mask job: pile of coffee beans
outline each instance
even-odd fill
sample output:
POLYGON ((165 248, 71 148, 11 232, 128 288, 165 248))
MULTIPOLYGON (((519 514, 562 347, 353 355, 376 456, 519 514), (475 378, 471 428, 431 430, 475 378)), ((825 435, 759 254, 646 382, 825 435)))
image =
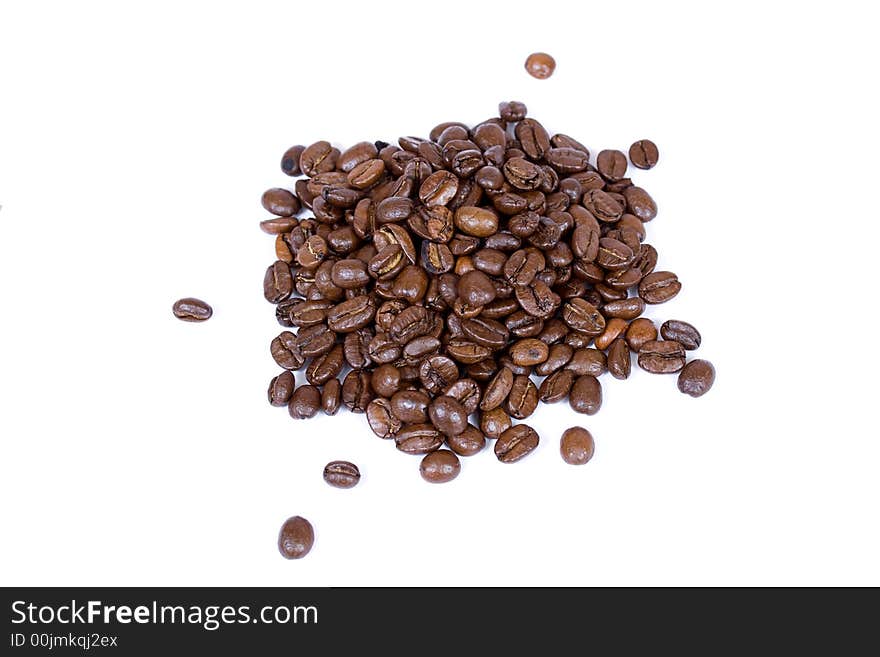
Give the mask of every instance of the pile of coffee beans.
MULTIPOLYGON (((539 435, 524 422, 540 403, 567 402, 574 411, 592 416, 602 407, 601 374, 623 379, 630 377, 633 353, 640 368, 656 374, 679 373, 679 390, 698 397, 712 386, 715 371, 708 361, 687 359, 702 341, 699 332, 686 322, 671 319, 659 327, 642 315, 647 304, 661 304, 675 297, 683 286, 674 272, 656 270, 658 251, 646 241, 646 224, 655 218, 658 209, 650 194, 627 177, 627 156, 618 150, 602 150, 592 164, 589 149, 569 135, 551 134, 516 101, 500 104, 499 114, 473 127, 457 122, 440 123, 426 138, 401 137, 396 144, 362 141, 342 151, 326 141, 290 148, 281 159, 282 172, 297 178, 292 190, 274 188, 263 193, 262 205, 273 217, 260 223, 263 230, 275 236, 276 259, 265 272, 264 293, 284 329, 271 343, 271 355, 283 370, 269 385, 270 404, 287 407, 294 420, 336 413, 341 406, 364 416, 375 435, 393 441, 400 452, 424 456, 420 473, 428 482, 448 482, 460 472, 458 457, 476 454, 492 439, 497 460, 509 464, 528 456, 539 444, 539 435), (298 386, 294 372, 305 371, 298 386)), ((576 427, 562 437, 561 454, 568 463, 585 463, 593 454, 592 435, 576 427)), ((654 143, 641 139, 628 150, 631 164, 644 170, 655 166, 660 155, 654 143)), ((330 464, 324 474, 333 485, 355 485, 359 474, 350 463, 330 464)))

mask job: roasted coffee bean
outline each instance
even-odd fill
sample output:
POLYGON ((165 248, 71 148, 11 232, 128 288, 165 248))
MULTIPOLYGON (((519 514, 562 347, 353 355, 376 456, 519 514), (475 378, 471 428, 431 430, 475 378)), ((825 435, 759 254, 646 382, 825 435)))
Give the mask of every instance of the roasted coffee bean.
POLYGON ((273 217, 260 222, 260 229, 271 235, 282 236, 286 233, 290 233, 298 224, 297 218, 286 216, 288 217, 273 217))
POLYGON ((396 435, 403 425, 402 421, 393 413, 390 401, 386 398, 381 397, 371 400, 366 407, 366 416, 368 424, 374 433, 381 438, 386 439, 392 438, 396 435))
POLYGON ((281 169, 286 175, 293 176, 298 176, 302 174, 299 162, 302 153, 305 149, 305 146, 300 145, 296 145, 289 148, 283 155, 281 161, 281 169))
POLYGON ((460 277, 457 286, 458 297, 466 304, 471 307, 481 307, 493 301, 497 295, 496 290, 492 282, 486 274, 480 271, 468 271, 460 277))
POLYGON ((332 264, 332 282, 337 286, 344 289, 358 289, 363 287, 370 282, 370 276, 367 268, 367 264, 360 260, 354 259, 343 259, 332 264))
POLYGON ((516 101, 508 101, 499 103, 499 115, 504 121, 513 122, 521 121, 527 116, 527 109, 524 103, 516 101))
POLYGON ((184 321, 193 322, 200 322, 208 319, 212 316, 213 311, 210 305, 203 301, 195 298, 184 298, 175 302, 172 307, 172 311, 175 317, 184 321))
POLYGON ((537 406, 538 400, 538 391, 535 385, 527 375, 519 375, 514 377, 514 379, 510 392, 507 398, 505 407, 508 413, 514 418, 522 420, 533 414, 537 406))
POLYGON ((373 298, 367 295, 360 295, 342 302, 327 312, 327 322, 330 329, 338 333, 346 333, 358 330, 366 326, 375 316, 376 307, 373 298))
POLYGON ((638 352, 645 343, 656 340, 658 336, 658 332, 652 320, 645 318, 639 318, 631 322, 626 332, 625 338, 629 346, 633 351, 638 352))
POLYGON ((501 407, 490 410, 481 412, 479 429, 488 439, 496 439, 505 431, 512 426, 511 416, 501 407))
POLYGON ((681 289, 681 284, 674 273, 666 271, 654 272, 644 277, 640 283, 638 289, 639 295, 647 304, 659 304, 668 301, 676 296, 681 289))
POLYGON ((608 350, 607 361, 608 370, 614 378, 621 379, 627 379, 631 372, 631 356, 629 346, 624 338, 618 336, 611 344, 608 350))
POLYGON ((594 339, 594 343, 597 349, 604 350, 608 348, 614 340, 615 340, 625 332, 627 328, 627 322, 619 318, 613 318, 607 321, 604 332, 594 339))
POLYGON ((290 296, 293 291, 293 279, 289 265, 282 261, 277 261, 267 269, 264 279, 264 296, 266 300, 272 303, 277 303, 286 299, 290 296))
POLYGON ((336 341, 336 335, 326 327, 324 323, 306 328, 300 330, 294 339, 294 343, 299 352, 305 358, 321 356, 332 349, 336 341))
POLYGON ((431 393, 438 394, 457 380, 459 375, 458 368, 452 360, 444 356, 436 355, 425 360, 420 367, 419 374, 420 379, 426 390, 431 393))
POLYGON ((364 413, 369 402, 373 399, 373 394, 370 380, 370 376, 365 370, 351 370, 346 376, 343 381, 341 393, 343 403, 351 412, 358 413, 364 413))
POLYGON ((640 297, 632 297, 608 302, 603 305, 602 311, 605 316, 611 318, 619 318, 625 320, 631 320, 636 318, 644 312, 645 307, 645 303, 640 297))
POLYGON ((521 366, 532 366, 545 362, 549 354, 549 346, 544 342, 535 338, 523 338, 514 343, 510 346, 509 351, 510 356, 514 363, 521 366))
POLYGON ((471 456, 481 451, 485 447, 486 441, 485 437, 477 428, 469 423, 463 432, 454 436, 450 436, 446 438, 446 443, 452 451, 461 456, 471 456))
POLYGON ((451 271, 454 266, 454 257, 446 244, 424 241, 422 244, 420 265, 430 274, 435 275, 445 273, 451 271))
POLYGON ((539 79, 545 79, 551 76, 555 69, 556 64, 554 58, 548 54, 541 52, 529 54, 524 65, 526 70, 532 77, 539 79))
POLYGON ((272 379, 268 389, 268 400, 272 406, 286 406, 290 400, 295 388, 295 382, 294 375, 289 371, 286 370, 272 379))
POLYGON ((581 427, 572 427, 563 432, 560 442, 560 452, 563 459, 566 463, 573 465, 582 465, 587 463, 592 457, 594 453, 594 439, 589 431, 581 427))
POLYGON ((569 394, 569 403, 572 409, 576 412, 591 415, 597 413, 601 406, 602 402, 602 393, 601 384, 595 376, 585 375, 577 378, 574 382, 569 394))
POLYGON ((399 389, 401 384, 400 369, 390 364, 381 364, 372 372, 371 379, 371 385, 375 393, 383 397, 391 398, 399 389))
POLYGON ((298 370, 303 366, 305 358, 300 347, 297 343, 297 336, 289 331, 284 331, 271 342, 270 350, 273 358, 277 364, 283 368, 290 370, 298 370))
POLYGON ((403 422, 409 424, 419 424, 427 422, 427 408, 431 400, 429 396, 423 392, 415 390, 404 390, 394 394, 391 398, 391 412, 403 422))
POLYGON ((426 454, 420 463, 420 473, 423 479, 430 483, 446 483, 456 478, 460 471, 461 467, 459 459, 454 452, 442 449, 426 454))
POLYGON ((488 411, 499 407, 504 403, 513 385, 514 375, 512 371, 508 368, 502 366, 487 386, 480 404, 481 411, 488 411))
POLYGON ((278 548, 283 557, 287 559, 299 559, 305 557, 313 547, 314 541, 314 530, 310 522, 301 516, 292 516, 285 521, 279 533, 278 542, 278 548))
POLYGON ((561 369, 547 376, 541 384, 538 393, 540 401, 547 403, 554 403, 566 399, 570 392, 575 379, 575 375, 571 370, 561 369))
POLYGON ((450 385, 443 393, 457 401, 464 407, 466 414, 470 415, 476 411, 481 399, 481 390, 476 381, 470 378, 463 378, 450 385))
POLYGON ((338 149, 332 147, 330 143, 326 141, 320 141, 312 144, 304 149, 300 157, 300 169, 306 175, 312 177, 320 173, 332 171, 335 167, 340 153, 338 149))
POLYGON ((613 181, 619 180, 625 176, 627 165, 626 156, 621 152, 617 150, 602 150, 597 157, 597 168, 602 175, 608 180, 613 181))
POLYGON ((538 161, 542 159, 551 146, 548 133, 544 127, 537 121, 530 118, 526 118, 519 122, 515 128, 515 134, 520 143, 525 154, 533 160, 538 161))
POLYGON ((532 316, 544 319, 549 317, 556 311, 562 301, 559 296, 553 292, 547 284, 539 280, 535 280, 531 284, 524 286, 516 286, 515 291, 516 297, 524 311, 532 316))
POLYGON ((361 475, 358 466, 348 461, 331 461, 324 467, 323 474, 324 481, 330 485, 337 488, 348 489, 354 487, 360 481, 361 475))
POLYGON ((641 169, 650 169, 657 164, 659 157, 659 152, 656 145, 652 141, 644 139, 634 142, 629 149, 629 158, 633 165, 641 169))
POLYGON ((443 435, 435 428, 430 424, 410 424, 402 427, 397 433, 395 440, 397 449, 407 454, 420 455, 426 454, 440 449, 443 443, 443 435))
POLYGON ((325 383, 321 392, 321 408, 326 415, 335 415, 339 408, 341 401, 341 385, 337 378, 333 378, 325 383))
POLYGON ((447 436, 460 434, 466 427, 468 419, 467 413, 462 404, 455 399, 445 395, 441 395, 433 400, 428 409, 429 416, 431 423, 440 431, 447 436))
POLYGON ((693 397, 700 397, 711 389, 715 379, 715 370, 712 364, 707 360, 696 359, 687 363, 681 371, 678 378, 678 387, 681 392, 693 397))
POLYGON ((343 345, 343 350, 345 361, 348 365, 355 369, 359 369, 367 367, 372 364, 372 360, 369 354, 369 347, 374 337, 371 330, 365 328, 358 331, 345 334, 343 345))
POLYGON ((575 298, 564 304, 562 312, 562 320, 572 329, 588 335, 598 336, 605 330, 606 320, 597 307, 583 299, 575 298))
POLYGON ((598 377, 607 371, 607 362, 605 352, 590 348, 582 348, 575 350, 565 368, 571 371, 577 376, 588 376, 598 377))
POLYGON ((660 334, 664 340, 670 340, 678 342, 686 350, 695 350, 701 345, 701 336, 698 330, 690 324, 686 322, 677 320, 668 320, 660 326, 660 334))
POLYGON ((546 360, 536 366, 535 373, 540 376, 547 376, 561 369, 569 362, 575 350, 571 346, 564 344, 553 344, 550 348, 546 360))
POLYGON ((300 203, 294 194, 287 190, 280 188, 272 188, 263 193, 261 201, 265 210, 275 215, 282 216, 289 216, 297 214, 300 209, 300 203))
POLYGON ((290 398, 288 406, 289 415, 294 419, 305 419, 310 418, 316 415, 321 406, 321 395, 319 389, 312 385, 306 384, 295 389, 290 398))
POLYGON ((680 343, 673 341, 659 341, 655 340, 644 343, 638 353, 638 363, 641 368, 649 372, 658 374, 679 372, 685 366, 686 358, 685 351, 680 343))
POLYGON ((599 245, 597 257, 598 264, 604 268, 610 270, 618 270, 627 268, 632 263, 635 256, 631 248, 621 241, 607 237, 599 239, 599 245))
POLYGON ((330 379, 335 377, 341 372, 345 362, 344 358, 342 345, 338 344, 325 354, 324 354, 313 359, 306 371, 306 378, 309 383, 318 386, 322 385, 330 379))
POLYGON ((513 463, 523 458, 536 449, 539 443, 539 436, 535 430, 526 424, 518 424, 506 430, 497 440, 494 449, 497 459, 503 463, 513 463))
POLYGON ((653 219, 657 213, 657 207, 652 197, 641 187, 632 186, 625 189, 623 193, 625 200, 627 211, 635 216, 643 222, 647 222, 653 219))

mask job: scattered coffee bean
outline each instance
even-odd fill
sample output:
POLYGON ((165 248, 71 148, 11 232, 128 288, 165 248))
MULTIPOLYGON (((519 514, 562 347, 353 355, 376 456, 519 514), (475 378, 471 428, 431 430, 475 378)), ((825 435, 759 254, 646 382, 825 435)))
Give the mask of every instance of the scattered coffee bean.
POLYGON ((533 77, 540 79, 545 79, 551 76, 555 69, 556 64, 554 58, 548 54, 542 52, 533 53, 527 57, 525 64, 526 71, 533 77))
POLYGON ((638 362, 640 367, 648 372, 661 374, 678 372, 684 367, 686 359, 684 347, 676 341, 660 341, 654 340, 643 344, 638 354, 638 362))
POLYGON ((442 449, 426 454, 420 463, 420 472, 423 479, 430 483, 446 483, 456 478, 460 471, 461 467, 459 459, 454 452, 442 449))
POLYGON ((323 473, 323 478, 330 486, 347 489, 355 486, 359 482, 361 475, 358 467, 353 463, 346 461, 332 461, 325 466, 323 473))
POLYGON ((535 430, 526 424, 518 424, 504 431, 496 442, 494 449, 497 459, 503 463, 513 463, 523 458, 536 449, 539 443, 539 436, 535 430))
POLYGON ((278 541, 278 548, 284 558, 289 559, 300 559, 307 555, 313 547, 314 541, 314 530, 310 522, 301 516, 293 516, 285 521, 280 531, 278 541))
POLYGON ((200 322, 208 319, 212 316, 213 311, 210 305, 203 301, 195 298, 184 298, 177 301, 173 304, 172 311, 175 317, 184 321, 195 322, 200 322))
POLYGON ((639 140, 631 145, 629 149, 629 158, 633 165, 641 169, 650 169, 657 164, 659 157, 659 152, 657 147, 651 140, 639 140))
POLYGON ((594 441, 590 432, 582 427, 573 427, 566 430, 562 435, 560 442, 560 450, 563 460, 567 463, 573 465, 581 465, 585 464, 592 458, 594 451, 594 441))
POLYGON ((686 350, 695 350, 701 345, 701 336, 698 330, 689 323, 677 320, 668 320, 661 325, 660 334, 664 340, 670 340, 675 341, 682 345, 686 350))
POLYGON ((569 396, 569 402, 572 409, 576 412, 592 415, 598 412, 602 403, 602 392, 601 385, 596 377, 588 375, 577 377, 573 384, 569 396))

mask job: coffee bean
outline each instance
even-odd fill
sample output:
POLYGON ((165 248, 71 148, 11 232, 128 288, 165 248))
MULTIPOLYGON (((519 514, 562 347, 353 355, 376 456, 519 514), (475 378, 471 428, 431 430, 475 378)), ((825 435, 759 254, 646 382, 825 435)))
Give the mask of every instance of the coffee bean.
POLYGON ((603 305, 602 312, 606 317, 613 318, 620 318, 626 320, 633 320, 643 313, 645 308, 645 303, 640 297, 632 297, 608 302, 603 305))
POLYGON ((642 188, 635 186, 631 186, 624 190, 623 194, 628 212, 634 215, 643 222, 651 221, 657 214, 657 208, 656 204, 650 195, 642 188))
POLYGON ((419 455, 426 454, 440 449, 443 443, 443 438, 441 433, 430 424, 409 424, 400 429, 395 437, 396 446, 398 450, 408 454, 419 455))
POLYGON ((585 348, 575 350, 565 368, 571 371, 577 376, 583 376, 587 375, 598 377, 607 371, 606 356, 603 352, 596 349, 585 348))
POLYGON ((467 413, 463 406, 455 399, 445 395, 435 398, 430 405, 428 410, 431 423, 440 431, 447 436, 460 434, 466 427, 468 420, 467 413))
POLYGON ((625 320, 618 318, 613 318, 607 321, 604 332, 594 339, 594 343, 597 349, 604 350, 608 348, 614 340, 624 333, 628 326, 625 320))
POLYGON ((356 464, 346 461, 330 461, 324 468, 323 473, 323 477, 326 483, 333 487, 347 489, 351 488, 357 485, 361 477, 359 469, 356 464))
POLYGON ((288 264, 282 261, 277 261, 267 269, 264 279, 264 296, 266 300, 272 303, 277 303, 288 298, 293 290, 293 280, 290 268, 288 264))
POLYGON ((629 346, 624 338, 618 336, 611 344, 608 350, 607 361, 608 370, 614 378, 621 379, 627 379, 631 372, 631 356, 629 346))
POLYGON ((391 404, 389 400, 385 398, 376 398, 369 402, 366 407, 366 415, 368 424, 374 433, 381 438, 386 439, 393 438, 399 431, 404 424, 393 412, 391 404))
POLYGON ((334 378, 341 372, 344 365, 343 345, 337 344, 328 352, 313 359, 306 371, 306 378, 308 382, 316 386, 322 385, 332 378, 334 378))
POLYGON ((681 289, 681 284, 674 273, 666 271, 654 272, 644 277, 639 285, 638 294, 647 304, 659 304, 668 301, 676 296, 681 289))
POLYGON ((625 335, 626 340, 629 346, 633 351, 638 352, 645 343, 656 340, 658 336, 658 332, 652 320, 645 318, 639 318, 630 323, 625 335))
POLYGON ((563 321, 572 329, 593 336, 598 336, 605 330, 606 320, 597 307, 583 299, 576 298, 563 305, 562 317, 563 321))
POLYGON ((415 390, 406 390, 395 393, 391 398, 391 412, 403 422, 409 424, 422 424, 428 421, 427 408, 431 400, 429 396, 423 392, 415 390))
POLYGON ((286 370, 271 380, 268 391, 268 399, 271 405, 276 406, 287 406, 295 388, 295 380, 293 374, 286 370))
POLYGON ((538 401, 538 392, 535 384, 531 381, 527 375, 519 375, 514 377, 514 380, 506 402, 506 410, 513 417, 520 420, 529 417, 535 411, 538 401))
POLYGON ((293 176, 298 176, 302 174, 299 162, 302 153, 305 149, 305 146, 300 145, 296 145, 289 148, 283 155, 281 161, 281 169, 286 175, 293 176))
POLYGON ((602 394, 601 385, 596 377, 588 375, 584 375, 577 378, 574 382, 569 394, 569 402, 572 409, 576 412, 591 415, 597 413, 601 406, 602 400, 602 394))
POLYGON ((420 465, 420 473, 423 479, 430 483, 446 483, 456 478, 460 471, 461 467, 459 459, 454 452, 442 449, 426 454, 423 458, 420 465))
POLYGON ((554 58, 548 54, 542 52, 533 53, 527 57, 525 64, 526 71, 533 77, 539 79, 545 79, 551 76, 555 69, 556 64, 554 58))
POLYGON ((520 460, 536 449, 539 442, 539 436, 535 430, 526 424, 518 424, 506 430, 497 440, 494 449, 497 459, 503 463, 512 463, 520 460))
POLYGON ((319 390, 313 385, 308 384, 298 387, 292 394, 288 406, 289 415, 294 419, 305 419, 313 417, 316 415, 321 405, 321 395, 319 390))
POLYGON ((285 521, 280 531, 278 541, 278 548, 284 558, 289 559, 299 559, 305 557, 313 547, 314 541, 314 530, 310 522, 301 516, 292 516, 285 521))
POLYGON ((700 346, 701 340, 701 336, 698 330, 689 323, 677 320, 668 320, 661 325, 660 334, 664 340, 670 340, 675 341, 682 345, 685 350, 695 350, 700 346))
POLYGON ((419 374, 420 379, 426 390, 431 393, 436 394, 440 393, 457 380, 459 375, 458 368, 452 360, 444 356, 436 355, 425 360, 420 367, 419 374))
POLYGON ((466 414, 469 415, 475 412, 479 405, 481 398, 481 390, 476 381, 470 378, 463 378, 450 385, 444 392, 444 394, 458 401, 463 407, 466 414))
POLYGON ((341 394, 343 403, 351 412, 358 413, 365 413, 366 408, 373 397, 373 393, 370 382, 370 376, 365 370, 351 370, 343 380, 341 394))
POLYGON ((523 338, 514 343, 509 349, 510 356, 514 363, 521 366, 532 366, 545 362, 549 354, 549 348, 545 342, 535 338, 523 338))
POLYGON ((527 114, 527 109, 524 103, 516 101, 508 101, 499 104, 499 116, 504 120, 508 122, 517 122, 523 120, 527 114))
POLYGON ((656 145, 651 140, 640 140, 633 143, 629 149, 629 158, 633 165, 641 169, 650 169, 657 164, 659 157, 659 152, 656 145))
POLYGON ((261 201, 265 210, 275 215, 282 216, 289 216, 297 214, 300 209, 300 203, 294 194, 287 190, 280 188, 272 188, 263 193, 261 201))
POLYGON ((597 167, 600 173, 607 179, 613 181, 619 180, 625 176, 627 165, 626 156, 621 152, 617 150, 602 150, 597 157, 597 167))
POLYGON ((332 171, 335 167, 340 153, 338 149, 332 147, 328 141, 318 141, 305 148, 301 154, 299 163, 301 171, 308 176, 314 176, 320 173, 332 171))
POLYGON ((643 344, 638 353, 638 364, 646 371, 657 374, 678 372, 684 367, 686 360, 685 349, 676 341, 660 341, 654 340, 643 344))
POLYGON ((469 423, 463 432, 454 436, 447 436, 446 442, 450 449, 460 456, 471 456, 481 451, 485 447, 486 441, 485 437, 477 428, 469 423))
POLYGON ((713 365, 709 361, 697 359, 687 363, 681 371, 678 378, 678 387, 680 391, 693 397, 700 397, 711 389, 715 379, 715 370, 713 365))
POLYGON ((184 298, 177 301, 173 304, 172 311, 175 317, 184 321, 193 322, 200 322, 208 319, 212 316, 213 311, 210 305, 203 301, 195 298, 184 298))
POLYGON ((575 378, 574 373, 570 370, 562 369, 551 374, 545 378, 540 387, 538 392, 540 401, 547 403, 554 403, 566 399, 571 391, 575 378))
POLYGON ((560 450, 563 460, 567 463, 573 465, 582 465, 587 463, 592 457, 594 453, 594 441, 590 432, 582 427, 572 427, 563 432, 560 442, 560 450))
POLYGON ((506 430, 512 426, 511 417, 503 408, 499 407, 488 411, 481 412, 480 417, 479 428, 486 438, 492 439, 496 439, 506 430))
POLYGON ((321 407, 324 413, 331 416, 336 414, 339 408, 341 401, 341 385, 337 378, 332 378, 324 384, 321 394, 321 407))

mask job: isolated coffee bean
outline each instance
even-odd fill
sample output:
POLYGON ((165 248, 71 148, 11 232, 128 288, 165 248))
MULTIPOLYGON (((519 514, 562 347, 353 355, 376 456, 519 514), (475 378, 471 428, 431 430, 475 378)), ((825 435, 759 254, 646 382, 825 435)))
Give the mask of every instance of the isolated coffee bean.
POLYGON ((587 463, 592 457, 594 453, 594 441, 590 432, 582 427, 572 427, 563 432, 560 442, 560 450, 563 460, 567 463, 573 465, 582 465, 587 463))
POLYGON ((278 541, 278 548, 283 557, 287 559, 300 559, 307 555, 313 547, 314 541, 314 530, 310 522, 301 516, 293 516, 285 521, 280 531, 278 541))
POLYGON ((546 53, 539 52, 533 53, 527 57, 525 64, 526 71, 533 77, 539 79, 545 79, 551 76, 555 69, 556 64, 554 58, 546 53))
POLYGON ((678 387, 680 391, 693 397, 700 397, 711 389, 715 379, 715 370, 713 366, 709 361, 697 359, 687 363, 681 371, 678 378, 678 387))
POLYGON ((460 472, 461 467, 459 459, 454 452, 441 449, 425 455, 420 464, 420 473, 423 479, 430 483, 446 483, 456 478, 460 472))
POLYGON ((324 468, 323 473, 323 477, 326 483, 333 487, 347 489, 356 486, 361 477, 359 469, 355 464, 347 461, 330 461, 324 468))
POLYGON ((506 430, 497 440, 494 449, 497 459, 503 463, 512 463, 520 460, 535 450, 539 443, 539 436, 535 430, 526 424, 518 424, 506 430))
POLYGON ((195 322, 200 322, 209 319, 213 313, 212 307, 205 302, 195 298, 184 298, 177 301, 173 304, 172 311, 175 317, 184 321, 195 322))
POLYGON ((670 340, 675 341, 682 345, 686 350, 695 350, 700 346, 701 338, 699 331, 689 323, 677 320, 668 320, 660 326, 660 334, 664 340, 670 340))
POLYGON ((569 403, 573 411, 590 415, 597 413, 601 406, 602 400, 602 394, 601 385, 596 377, 585 375, 577 378, 574 382, 569 394, 569 403))
POLYGON ((650 169, 657 164, 659 157, 659 152, 657 147, 651 140, 640 140, 633 143, 629 149, 629 158, 633 165, 641 169, 650 169))
POLYGON ((644 343, 638 353, 638 363, 641 368, 649 372, 658 374, 679 372, 684 366, 686 361, 685 351, 681 344, 674 341, 655 341, 644 343))

